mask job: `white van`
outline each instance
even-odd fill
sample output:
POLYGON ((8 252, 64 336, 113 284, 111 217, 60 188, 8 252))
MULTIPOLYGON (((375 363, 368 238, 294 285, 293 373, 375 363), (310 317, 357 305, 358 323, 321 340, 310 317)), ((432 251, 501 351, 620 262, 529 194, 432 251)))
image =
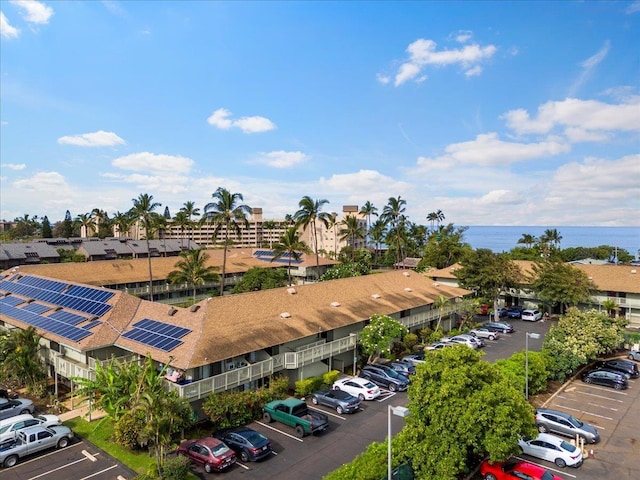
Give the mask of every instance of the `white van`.
POLYGON ((18 430, 32 426, 50 426, 61 425, 61 420, 56 415, 40 415, 34 416, 30 414, 21 414, 10 418, 0 421, 0 444, 14 439, 18 430))

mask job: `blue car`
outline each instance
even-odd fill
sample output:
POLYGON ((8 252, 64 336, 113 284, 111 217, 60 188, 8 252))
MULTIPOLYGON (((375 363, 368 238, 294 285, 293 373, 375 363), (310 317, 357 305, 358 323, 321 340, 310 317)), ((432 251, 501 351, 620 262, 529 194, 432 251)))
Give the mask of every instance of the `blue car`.
POLYGON ((264 435, 249 428, 243 427, 214 434, 212 436, 224 442, 243 462, 256 461, 271 455, 272 451, 272 445, 270 440, 264 435))

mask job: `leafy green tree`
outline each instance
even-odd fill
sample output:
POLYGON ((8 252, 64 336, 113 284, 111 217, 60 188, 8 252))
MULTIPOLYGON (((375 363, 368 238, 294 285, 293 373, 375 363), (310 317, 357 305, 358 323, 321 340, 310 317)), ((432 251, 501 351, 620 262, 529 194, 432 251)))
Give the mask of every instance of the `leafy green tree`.
POLYGON ((26 386, 29 391, 37 395, 44 393, 45 387, 46 373, 44 365, 39 359, 40 341, 40 337, 34 327, 30 326, 25 329, 16 329, 9 332, 6 336, 0 337, 0 376, 26 386))
POLYGON ((140 222, 141 225, 145 231, 145 237, 147 252, 149 279, 149 300, 153 302, 153 281, 151 257, 150 245, 149 240, 157 223, 156 219, 158 215, 153 211, 162 205, 153 201, 153 196, 145 193, 139 195, 137 199, 132 199, 133 206, 129 212, 130 216, 140 222))
POLYGON ((42 221, 42 225, 41 234, 42 238, 52 238, 53 236, 52 228, 48 218, 45 214, 42 221))
POLYGON ((502 461, 519 452, 517 441, 521 437, 535 437, 536 431, 533 422, 533 408, 525 399, 522 392, 512 386, 497 366, 481 360, 481 354, 462 345, 428 353, 428 360, 419 366, 409 388, 409 406, 410 414, 406 419, 406 424, 393 443, 393 457, 398 464, 411 461, 416 477, 425 480, 454 480, 469 472, 469 467, 479 458, 486 456, 492 461, 502 461))
POLYGON ((456 227, 451 223, 446 226, 442 226, 435 230, 430 232, 428 238, 427 243, 423 251, 422 259, 419 264, 419 269, 424 269, 428 267, 432 267, 442 269, 461 261, 465 256, 471 254, 472 250, 471 246, 464 241, 464 234, 469 227, 456 227))
POLYGON ((222 272, 220 286, 220 296, 224 295, 224 287, 226 272, 226 267, 227 251, 229 244, 229 237, 230 231, 234 231, 239 237, 243 227, 248 229, 248 217, 251 213, 251 209, 248 205, 242 204, 243 196, 241 193, 232 193, 223 187, 219 187, 212 195, 214 201, 205 205, 203 218, 214 225, 214 229, 213 236, 215 241, 218 237, 222 230, 224 234, 223 249, 223 259, 222 272))
POLYGON ((378 208, 374 206, 373 202, 366 201, 364 205, 360 208, 359 214, 365 216, 367 220, 366 232, 367 236, 365 237, 366 241, 366 247, 370 246, 369 245, 368 238, 368 232, 370 231, 371 221, 371 216, 378 216, 378 208))
POLYGON ((264 290, 286 286, 287 284, 287 272, 282 268, 267 268, 253 267, 249 269, 235 285, 233 289, 233 294, 264 290))
POLYGON ((436 327, 436 331, 440 330, 441 326, 441 321, 444 313, 444 309, 451 303, 448 298, 442 295, 439 295, 434 299, 433 306, 438 309, 438 318, 436 327))
POLYGON ((14 219, 15 225, 10 231, 10 237, 15 239, 16 238, 24 239, 36 236, 40 230, 41 226, 40 222, 37 215, 32 217, 28 214, 24 214, 23 217, 18 217, 14 219))
POLYGON ((488 249, 478 249, 465 256, 461 263, 463 268, 454 270, 454 275, 458 278, 460 285, 464 288, 475 291, 482 297, 489 299, 493 302, 496 319, 498 319, 497 302, 501 292, 517 285, 520 275, 520 270, 507 254, 496 254, 488 249))
POLYGON ((172 225, 180 229, 181 247, 184 247, 184 232, 189 228, 190 224, 187 213, 181 210, 176 213, 176 215, 173 219, 172 225))
POLYGON ((76 224, 78 224, 80 228, 81 235, 85 238, 92 237, 95 233, 97 229, 94 217, 89 213, 84 213, 78 215, 75 220, 76 224))
POLYGON ((533 351, 526 352, 522 351, 516 353, 505 359, 499 359, 494 363, 499 367, 506 379, 510 382, 513 387, 522 392, 526 391, 525 384, 527 376, 525 372, 526 363, 528 363, 528 390, 530 394, 534 394, 546 390, 549 376, 546 365, 544 353, 533 351), (528 356, 528 362, 526 360, 525 356, 528 356))
POLYGON ((405 214, 406 209, 406 201, 399 196, 396 198, 391 196, 383 209, 380 219, 390 226, 386 236, 386 242, 390 250, 394 252, 396 262, 401 262, 404 258, 404 247, 406 243, 406 232, 405 228, 407 221, 405 214))
POLYGON ((63 221, 57 222, 53 229, 53 236, 60 238, 69 238, 73 236, 73 222, 71 214, 69 210, 67 210, 63 221))
MULTIPOLYGON (((200 217, 200 209, 195 206, 195 202, 191 201, 186 201, 183 205, 180 210, 180 211, 185 213, 187 217, 188 221, 188 226, 192 235, 192 232, 196 222, 194 217, 200 217)), ((190 239, 193 238, 191 234, 190 239)))
POLYGON ((114 215, 112 222, 113 226, 117 227, 118 233, 118 237, 127 236, 129 231, 133 224, 135 220, 132 216, 130 212, 124 212, 117 211, 114 215))
POLYGON ((346 241, 350 244, 352 252, 352 262, 355 251, 355 247, 357 240, 366 238, 366 231, 360 223, 359 219, 352 215, 348 215, 341 223, 342 227, 340 230, 340 241, 346 241))
POLYGON ((370 363, 377 357, 390 353, 393 341, 402 338, 409 333, 408 329, 397 320, 389 316, 382 314, 375 314, 371 316, 370 323, 360 332, 359 339, 363 353, 369 356, 368 363, 370 363))
POLYGON ((174 284, 186 283, 192 287, 193 297, 193 302, 196 303, 196 298, 197 286, 216 281, 220 279, 219 275, 215 271, 216 267, 207 265, 207 262, 210 257, 204 248, 188 250, 180 253, 181 260, 176 263, 177 269, 170 272, 167 276, 167 280, 174 284))
POLYGON ((329 224, 329 213, 322 211, 322 207, 330 202, 327 199, 315 200, 308 196, 304 196, 299 203, 300 209, 295 213, 293 217, 298 227, 303 227, 303 229, 310 228, 311 247, 315 253, 316 259, 316 274, 319 278, 319 260, 317 232, 317 221, 321 222, 327 229, 329 224))
POLYGON ((526 245, 527 248, 532 248, 532 246, 539 240, 533 235, 524 233, 520 239, 518 239, 517 243, 526 245))
POLYGON ((597 288, 585 272, 563 262, 551 260, 535 262, 532 267, 532 273, 529 284, 531 288, 543 302, 551 306, 560 304, 564 312, 569 306, 575 306, 581 303, 590 301, 592 294, 597 288))
POLYGON ((301 257, 302 253, 311 253, 311 250, 305 242, 301 240, 297 228, 294 226, 287 229, 278 242, 273 247, 274 256, 272 257, 271 262, 275 261, 286 256, 288 261, 287 273, 288 277, 288 284, 292 285, 291 274, 291 264, 293 260, 299 261, 301 257))
POLYGON ((362 275, 362 274, 357 263, 349 262, 336 265, 330 268, 320 277, 320 281, 325 281, 338 279, 343 278, 347 278, 356 277, 362 275))
POLYGON ((624 342, 624 328, 627 320, 623 318, 611 318, 604 312, 599 312, 595 310, 581 311, 576 308, 570 308, 560 319, 557 325, 551 327, 550 331, 546 334, 543 344, 543 351, 551 378, 563 380, 577 371, 579 367, 588 363, 599 356, 615 351, 624 342))
POLYGON ((386 237, 387 231, 387 224, 383 220, 377 219, 371 226, 369 230, 369 236, 371 240, 375 246, 375 254, 374 263, 378 262, 380 247, 386 237))

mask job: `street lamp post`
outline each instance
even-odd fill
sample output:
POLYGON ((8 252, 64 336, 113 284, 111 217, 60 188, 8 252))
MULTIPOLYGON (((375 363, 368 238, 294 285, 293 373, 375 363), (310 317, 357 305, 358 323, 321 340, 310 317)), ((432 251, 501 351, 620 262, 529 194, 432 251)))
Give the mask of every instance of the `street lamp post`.
POLYGON ((407 417, 410 413, 409 409, 401 406, 395 406, 389 405, 388 408, 388 480, 392 480, 392 435, 391 422, 392 414, 403 418, 407 417))
POLYGON ((525 344, 525 397, 528 401, 528 341, 529 337, 533 338, 534 339, 538 339, 540 338, 540 334, 536 333, 528 333, 527 331, 526 335, 525 344))

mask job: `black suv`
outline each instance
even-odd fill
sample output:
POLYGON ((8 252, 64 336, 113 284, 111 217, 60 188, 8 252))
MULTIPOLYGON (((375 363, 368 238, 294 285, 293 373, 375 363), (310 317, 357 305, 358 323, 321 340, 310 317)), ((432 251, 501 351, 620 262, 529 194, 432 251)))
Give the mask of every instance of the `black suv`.
POLYGON ((627 378, 637 378, 640 376, 640 372, 636 363, 628 360, 618 359, 613 359, 611 360, 599 361, 595 363, 595 368, 602 368, 610 370, 615 370, 621 372, 625 374, 627 378))
POLYGON ((582 375, 582 380, 586 383, 612 387, 618 390, 625 389, 628 387, 627 379, 624 373, 619 371, 606 369, 602 368, 603 369, 596 369, 584 372, 582 375))
POLYGON ((384 365, 372 364, 363 366, 361 371, 360 376, 378 385, 386 388, 392 392, 399 391, 405 391, 408 387, 409 379, 392 368, 384 365))

